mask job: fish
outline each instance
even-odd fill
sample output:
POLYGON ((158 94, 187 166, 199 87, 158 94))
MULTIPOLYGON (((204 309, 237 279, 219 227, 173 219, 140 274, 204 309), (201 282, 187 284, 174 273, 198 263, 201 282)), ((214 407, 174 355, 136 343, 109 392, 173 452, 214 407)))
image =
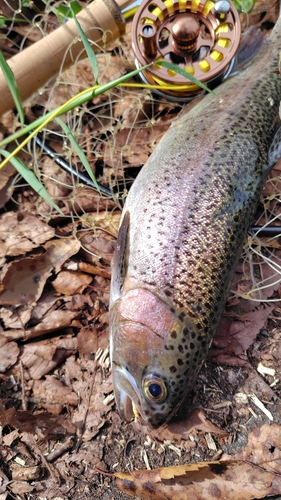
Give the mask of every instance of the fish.
POLYGON ((231 283, 247 231, 254 216, 265 180, 272 166, 268 156, 275 157, 271 148, 278 126, 278 114, 281 95, 281 78, 278 67, 281 44, 281 21, 280 16, 272 32, 254 59, 251 65, 234 77, 227 80, 215 89, 215 95, 209 93, 189 111, 176 119, 157 145, 131 187, 124 206, 113 260, 109 310, 111 366, 115 398, 120 415, 126 422, 135 419, 155 429, 168 422, 188 398, 207 355, 227 300, 231 283))

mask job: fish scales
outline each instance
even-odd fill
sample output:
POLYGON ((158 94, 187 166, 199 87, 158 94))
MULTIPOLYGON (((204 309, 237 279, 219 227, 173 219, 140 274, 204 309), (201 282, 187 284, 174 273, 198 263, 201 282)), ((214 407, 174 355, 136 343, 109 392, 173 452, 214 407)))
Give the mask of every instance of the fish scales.
POLYGON ((219 322, 246 233, 253 218, 265 178, 269 171, 267 164, 268 151, 276 129, 281 93, 281 78, 277 70, 281 40, 281 24, 280 17, 270 37, 249 68, 220 85, 216 90, 216 96, 209 94, 190 111, 175 121, 157 146, 131 188, 125 204, 113 263, 110 312, 110 337, 113 380, 116 399, 121 415, 128 420, 134 415, 156 428, 171 418, 192 387, 206 356, 219 322))

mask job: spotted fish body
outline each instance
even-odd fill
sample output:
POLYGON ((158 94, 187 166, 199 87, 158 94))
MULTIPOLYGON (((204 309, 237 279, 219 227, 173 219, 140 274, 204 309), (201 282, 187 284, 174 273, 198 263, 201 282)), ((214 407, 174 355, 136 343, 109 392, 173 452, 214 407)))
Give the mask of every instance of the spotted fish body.
POLYGON ((197 375, 205 359, 223 311, 230 285, 247 230, 254 215, 265 178, 269 171, 268 153, 276 128, 281 92, 281 77, 278 72, 278 59, 281 48, 281 22, 279 18, 271 36, 248 69, 234 78, 228 80, 216 89, 216 96, 209 94, 188 113, 177 119, 162 139, 133 184, 125 204, 113 263, 110 312, 110 344, 113 380, 116 400, 121 415, 128 420, 135 414, 151 426, 157 427, 170 419, 192 388, 197 375))

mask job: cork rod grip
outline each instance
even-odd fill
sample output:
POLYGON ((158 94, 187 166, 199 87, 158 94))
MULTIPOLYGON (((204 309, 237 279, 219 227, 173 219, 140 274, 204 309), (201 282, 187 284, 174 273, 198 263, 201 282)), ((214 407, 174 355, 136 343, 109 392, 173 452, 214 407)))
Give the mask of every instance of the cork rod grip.
MULTIPOLYGON (((79 38, 79 34, 74 19, 71 19, 52 33, 8 60, 8 63, 14 74, 22 101, 24 101, 44 85, 61 70, 64 70, 80 58, 85 57, 85 53, 83 45, 79 38)), ((94 42, 93 49, 103 47, 118 38, 124 33, 125 25, 121 10, 130 4, 132 0, 95 0, 76 16, 83 30, 89 39, 94 42)), ((0 77, 0 115, 14 107, 14 102, 2 71, 0 77)))

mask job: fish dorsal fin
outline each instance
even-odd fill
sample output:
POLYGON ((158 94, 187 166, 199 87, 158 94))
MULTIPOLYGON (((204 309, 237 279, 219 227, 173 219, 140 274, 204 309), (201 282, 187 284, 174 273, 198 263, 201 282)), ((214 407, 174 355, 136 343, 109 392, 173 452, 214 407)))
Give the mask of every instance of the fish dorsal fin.
POLYGON ((128 210, 124 215, 119 229, 115 250, 112 261, 112 269, 111 286, 110 303, 113 304, 121 295, 123 283, 127 273, 129 252, 129 236, 130 218, 130 214, 128 210))
POLYGON ((257 28, 256 26, 251 26, 246 32, 241 40, 236 54, 234 59, 234 63, 230 73, 228 76, 234 76, 238 72, 244 70, 248 65, 252 63, 252 59, 254 58, 261 48, 265 42, 267 38, 267 34, 266 30, 262 30, 257 28))

